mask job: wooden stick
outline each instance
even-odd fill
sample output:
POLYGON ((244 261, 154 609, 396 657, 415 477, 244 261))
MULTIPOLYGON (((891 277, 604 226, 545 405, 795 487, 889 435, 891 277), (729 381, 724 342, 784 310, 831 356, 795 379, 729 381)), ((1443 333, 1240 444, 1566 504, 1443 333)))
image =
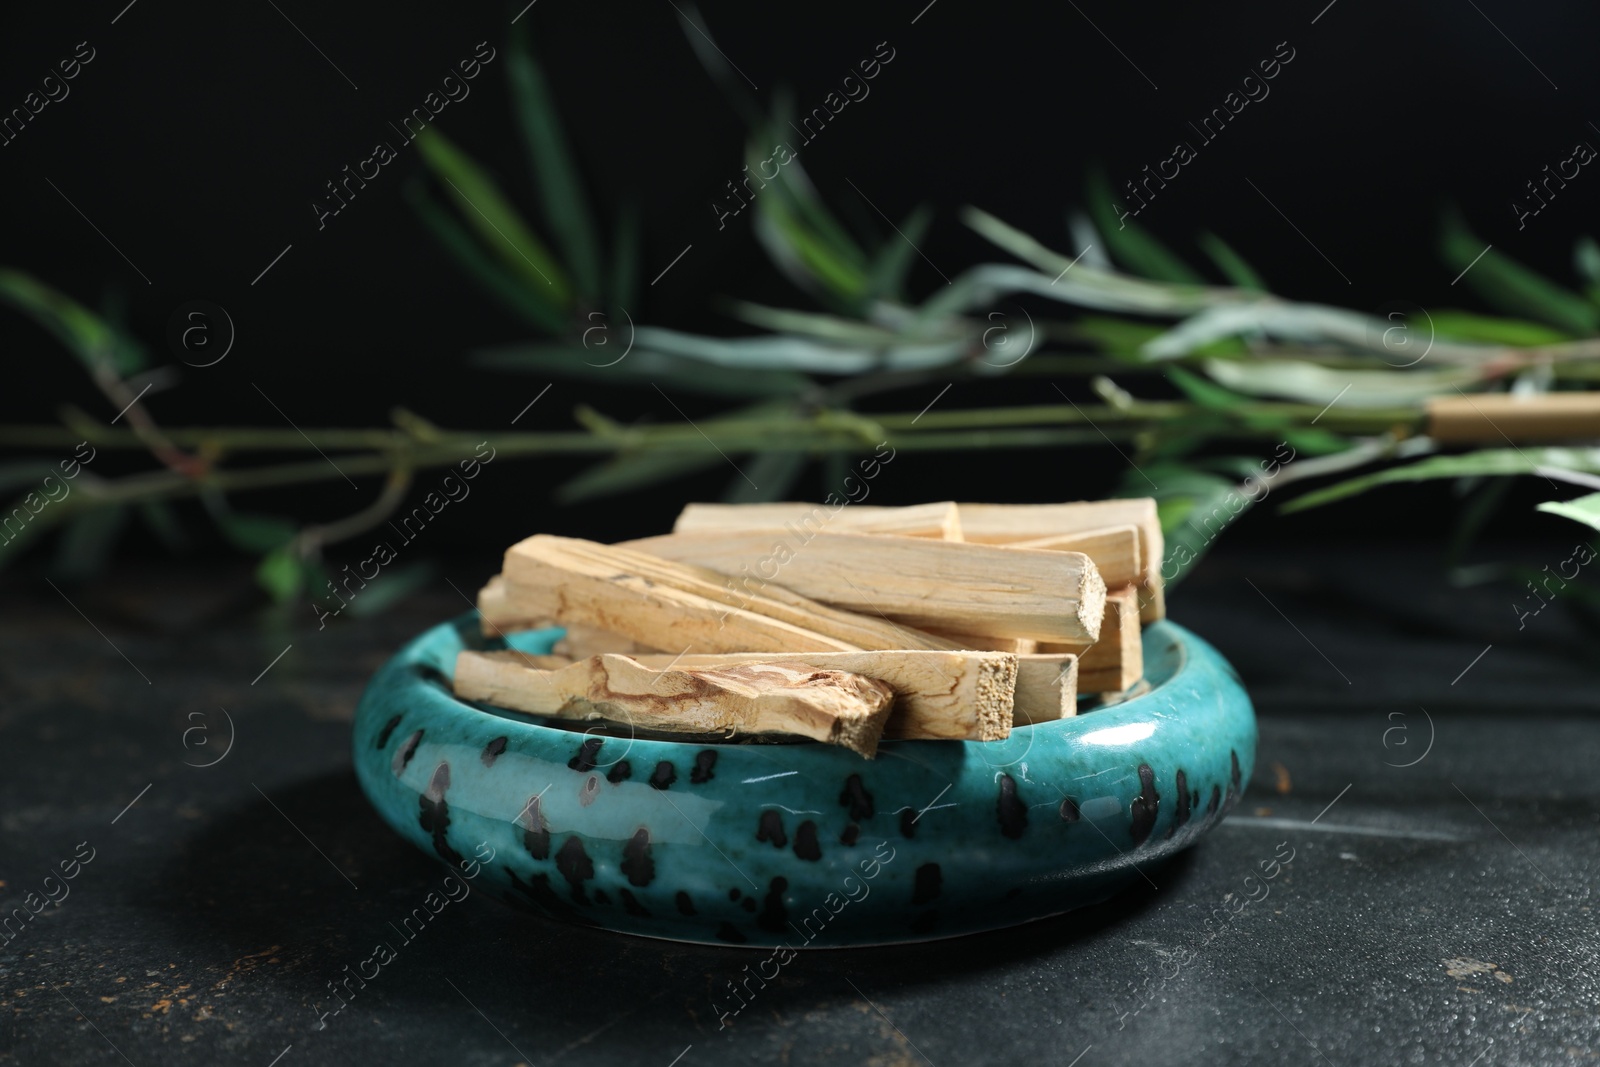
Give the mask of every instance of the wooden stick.
POLYGON ((1004 652, 1016 655, 1037 653, 1038 641, 1034 639, 1002 637, 988 635, 952 633, 934 630, 928 631, 955 644, 961 649, 1004 652))
POLYGON ((1543 442, 1600 438, 1600 392, 1563 392, 1532 395, 1497 393, 1431 397, 1427 399, 1428 434, 1440 443, 1501 445, 1507 442, 1543 442))
POLYGON ((1090 558, 1081 553, 1016 549, 999 546, 847 533, 819 533, 797 543, 791 536, 766 533, 682 533, 630 542, 625 547, 729 575, 738 586, 754 594, 770 592, 774 581, 809 598, 861 612, 880 614, 915 627, 1042 640, 1092 642, 1098 636, 1106 586, 1090 558))
MULTIPOLYGON (((1017 657, 1001 653, 918 650, 895 650, 846 653, 767 654, 763 653, 660 655, 641 655, 635 658, 650 667, 680 666, 710 668, 741 664, 778 663, 849 672, 882 681, 895 692, 895 702, 883 736, 906 739, 964 740, 986 741, 1003 739, 1009 735, 1017 693, 1017 657)), ((1042 703, 1025 707, 1026 714, 1049 715, 1052 704, 1060 697, 1041 693, 1042 703)))
POLYGON ((750 532, 792 532, 807 536, 825 531, 883 534, 957 541, 963 540, 957 507, 952 501, 901 507, 814 504, 790 502, 740 505, 696 503, 687 505, 678 516, 673 529, 675 533, 750 532))
POLYGON ((649 647, 707 652, 812 652, 899 648, 952 648, 950 642, 910 628, 817 603, 781 587, 769 585, 755 593, 734 590, 717 574, 621 547, 537 534, 508 549, 503 566, 510 598, 517 610, 535 616, 543 615, 611 632, 649 647))
POLYGON ((1075 653, 1079 657, 1077 683, 1079 691, 1089 693, 1120 693, 1138 682, 1144 673, 1137 590, 1130 586, 1108 592, 1099 640, 1092 643, 1040 643, 1039 653, 1075 653))
POLYGON ((871 759, 887 720, 894 693, 888 685, 850 672, 771 662, 697 668, 653 669, 622 655, 599 655, 553 670, 538 669, 518 652, 462 652, 458 655, 454 683, 456 696, 535 714, 574 720, 603 719, 649 730, 701 734, 792 734, 850 748, 871 759))
POLYGON ((1142 621, 1149 622, 1165 617, 1164 583, 1161 570, 1165 563, 1163 537, 1154 499, 1148 497, 1113 500, 1034 505, 958 504, 964 540, 982 543, 1007 543, 1088 531, 1115 525, 1133 524, 1140 529, 1140 554, 1144 571, 1139 586, 1142 621))
POLYGON ((508 588, 503 576, 496 574, 478 592, 477 605, 481 619, 481 627, 486 636, 495 636, 520 630, 541 629, 560 624, 548 618, 531 617, 525 612, 519 612, 510 600, 508 588))
POLYGON ((486 636, 495 637, 519 631, 560 627, 567 632, 553 647, 554 652, 575 660, 606 653, 626 654, 661 650, 641 645, 625 637, 595 628, 546 617, 530 617, 511 601, 509 589, 502 575, 496 575, 479 591, 477 604, 481 618, 481 629, 486 636))
POLYGON ((557 621, 566 631, 566 635, 552 647, 552 652, 576 660, 602 654, 615 654, 628 655, 661 651, 659 649, 601 629, 574 624, 564 624, 557 621))
POLYGON ((1139 527, 1131 523, 1074 533, 1064 534, 1008 543, 1004 546, 1011 548, 1079 552, 1087 555, 1094 561, 1108 589, 1137 583, 1143 579, 1144 570, 1141 552, 1139 527))
POLYGON ((1034 654, 1018 656, 1018 670, 1013 715, 1013 725, 1030 725, 1075 716, 1077 712, 1077 684, 1079 658, 1072 654, 1034 654))

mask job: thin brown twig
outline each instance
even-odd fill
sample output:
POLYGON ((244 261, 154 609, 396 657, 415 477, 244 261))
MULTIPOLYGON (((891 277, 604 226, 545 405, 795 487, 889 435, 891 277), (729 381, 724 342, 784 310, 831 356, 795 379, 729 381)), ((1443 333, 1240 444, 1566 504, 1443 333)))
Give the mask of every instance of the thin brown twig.
POLYGON ((120 406, 120 417, 126 417, 130 428, 155 458, 171 470, 190 478, 197 478, 204 475, 209 465, 201 458, 184 452, 167 438, 142 403, 142 393, 136 394, 115 370, 109 355, 95 357, 92 364, 91 379, 112 404, 120 406))
POLYGON ((301 558, 310 558, 320 553, 323 546, 352 538, 384 521, 403 500, 412 482, 413 470, 408 457, 399 454, 394 461, 396 465, 389 470, 384 486, 378 497, 369 505, 341 519, 330 523, 307 526, 296 535, 294 548, 301 558))

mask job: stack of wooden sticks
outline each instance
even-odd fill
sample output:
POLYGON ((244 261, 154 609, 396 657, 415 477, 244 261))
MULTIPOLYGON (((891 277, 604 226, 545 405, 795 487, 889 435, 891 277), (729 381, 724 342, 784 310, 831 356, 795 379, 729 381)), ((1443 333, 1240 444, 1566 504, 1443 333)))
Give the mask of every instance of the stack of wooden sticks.
POLYGON ((486 636, 560 625, 567 633, 551 655, 465 651, 459 655, 454 682, 457 696, 547 717, 601 720, 651 732, 736 735, 787 734, 843 745, 871 758, 880 738, 1001 740, 1013 729, 1075 715, 1079 694, 1121 694, 1142 681, 1141 622, 1163 617, 1162 537, 1152 499, 1127 499, 1042 505, 932 504, 903 507, 830 504, 688 505, 668 535, 611 545, 547 535, 532 536, 507 550, 502 571, 480 591, 478 604, 486 636))

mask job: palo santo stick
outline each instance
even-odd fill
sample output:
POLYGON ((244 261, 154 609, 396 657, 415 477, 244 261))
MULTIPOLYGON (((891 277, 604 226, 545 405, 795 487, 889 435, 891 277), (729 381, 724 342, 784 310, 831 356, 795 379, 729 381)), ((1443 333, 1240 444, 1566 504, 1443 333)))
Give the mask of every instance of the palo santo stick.
POLYGON ((753 594, 737 591, 712 572, 621 547, 538 534, 510 548, 503 563, 511 601, 518 610, 602 629, 651 647, 711 652, 810 652, 897 648, 950 648, 952 643, 904 626, 820 604, 778 586, 768 586, 753 594))
POLYGON ((1013 725, 1030 725, 1075 716, 1079 658, 1072 654, 1035 654, 1018 656, 1018 671, 1013 713, 1013 725))
MULTIPOLYGON (((783 654, 756 653, 661 655, 641 655, 634 658, 646 666, 707 668, 760 663, 779 663, 858 674, 886 683, 895 692, 895 701, 884 736, 905 739, 965 740, 987 741, 1003 739, 1009 735, 1017 689, 1017 658, 1003 653, 926 650, 893 650, 864 652, 783 654)), ((1030 702, 1025 712, 1047 716, 1058 697, 1044 694, 1037 708, 1030 702)))
POLYGON ((1164 542, 1154 500, 1150 497, 1035 505, 958 504, 964 540, 982 543, 1009 543, 1100 529, 1107 526, 1131 524, 1139 527, 1143 579, 1139 582, 1141 617, 1146 623, 1165 617, 1164 582, 1161 571, 1164 564, 1164 542))
POLYGON ((494 575, 479 591, 476 601, 485 635, 495 635, 522 630, 547 628, 559 624, 547 618, 535 617, 520 611, 511 603, 507 586, 503 575, 494 575))
POLYGON ((1106 588, 1092 561, 1084 554, 851 533, 820 533, 796 546, 787 538, 769 533, 723 533, 677 533, 630 542, 624 547, 716 571, 757 593, 771 591, 765 581, 776 581, 808 598, 861 612, 874 612, 919 628, 985 633, 990 636, 1092 642, 1098 635, 1106 588))
POLYGON ((680 513, 673 527, 675 533, 732 532, 780 532, 792 530, 802 541, 822 531, 882 534, 956 541, 963 541, 956 504, 949 501, 902 507, 814 504, 789 502, 760 504, 688 504, 680 513))
POLYGON ((894 697, 889 685, 849 672, 770 662, 699 668, 654 669, 626 656, 608 654, 588 658, 554 670, 538 669, 519 653, 462 651, 458 656, 454 681, 456 696, 535 714, 575 720, 603 719, 650 730, 702 734, 792 734, 846 747, 872 758, 894 697))
POLYGON ((1525 395, 1498 393, 1432 397, 1427 400, 1428 435, 1439 442, 1452 444, 1485 443, 1497 446, 1507 441, 1542 442, 1600 438, 1600 392, 1568 392, 1525 395))
POLYGON ((566 635, 553 646, 553 652, 576 660, 602 654, 618 654, 627 655, 659 651, 657 648, 634 641, 626 637, 593 627, 564 623, 558 620, 555 624, 564 627, 566 635))
POLYGON ((988 635, 952 633, 940 631, 928 631, 966 650, 978 650, 1004 652, 1016 655, 1037 653, 1038 641, 1030 638, 1020 638, 1000 637, 988 635))
POLYGON ((1079 552, 1088 555, 1095 563, 1107 587, 1112 588, 1140 582, 1144 574, 1139 529, 1135 524, 1125 524, 1075 533, 1056 535, 1005 544, 1010 548, 1079 552))
POLYGON ((542 670, 557 670, 571 665, 577 661, 573 657, 557 654, 530 654, 518 652, 517 654, 528 666, 542 670))
POLYGON ((554 651, 575 660, 603 653, 629 654, 634 652, 659 651, 607 631, 546 617, 531 617, 528 611, 519 611, 511 599, 509 589, 502 575, 496 575, 479 591, 477 604, 485 636, 499 636, 516 631, 562 627, 567 633, 554 645, 554 651))
POLYGON ((1088 693, 1120 693, 1137 683, 1143 675, 1143 662, 1137 591, 1130 586, 1107 593, 1104 619, 1099 639, 1091 644, 1041 643, 1039 653, 1076 653, 1079 658, 1077 684, 1079 690, 1088 693))

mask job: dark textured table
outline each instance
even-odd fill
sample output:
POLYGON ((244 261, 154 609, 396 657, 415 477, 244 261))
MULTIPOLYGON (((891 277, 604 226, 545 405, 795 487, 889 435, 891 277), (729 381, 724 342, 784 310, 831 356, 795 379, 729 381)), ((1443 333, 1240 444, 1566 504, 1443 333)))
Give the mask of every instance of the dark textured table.
MULTIPOLYGON (((63 900, 0 935, 0 1064, 478 1064, 981 1063, 1571 1064, 1600 1061, 1600 941, 1591 890, 1600 843, 1600 660, 1593 639, 1553 606, 1519 628, 1505 591, 1449 589, 1426 554, 1252 553, 1213 557, 1173 598, 1172 616, 1208 638, 1238 665, 1256 701, 1262 729, 1256 772, 1242 806, 1213 835, 1111 904, 1001 933, 917 946, 801 954, 724 1030, 711 1002, 761 954, 627 938, 533 919, 477 895, 450 905, 328 1024, 329 988, 437 884, 443 870, 390 833, 364 803, 348 765, 348 720, 365 678, 404 638, 464 606, 444 579, 378 618, 316 630, 308 610, 284 624, 249 612, 246 572, 127 569, 92 589, 54 590, 38 577, 8 576, 0 595, 0 899, 7 917, 33 892, 63 900)), ((464 565, 448 572, 466 590, 486 571, 464 565)))

